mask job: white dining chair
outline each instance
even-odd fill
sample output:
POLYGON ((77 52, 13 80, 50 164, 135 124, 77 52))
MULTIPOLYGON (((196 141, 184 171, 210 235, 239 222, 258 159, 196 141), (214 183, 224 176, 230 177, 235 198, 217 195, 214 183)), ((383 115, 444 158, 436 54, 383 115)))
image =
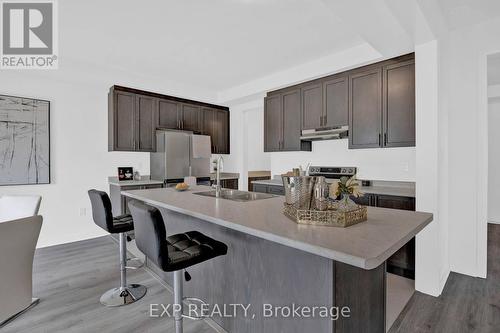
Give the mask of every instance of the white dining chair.
POLYGON ((0 304, 0 329, 21 314, 39 302, 38 298, 33 298, 32 293, 33 286, 32 282, 33 260, 36 247, 42 224, 42 216, 37 215, 41 200, 41 196, 1 196, 0 201, 0 304))
POLYGON ((0 197, 0 222, 12 220, 25 217, 33 216, 38 214, 39 209, 41 201, 41 196, 33 195, 4 195, 0 197))

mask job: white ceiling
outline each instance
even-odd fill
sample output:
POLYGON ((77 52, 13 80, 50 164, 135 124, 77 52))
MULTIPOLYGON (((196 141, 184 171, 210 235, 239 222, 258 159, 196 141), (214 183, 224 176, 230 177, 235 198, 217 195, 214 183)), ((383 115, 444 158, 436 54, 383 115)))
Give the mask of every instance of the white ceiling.
MULTIPOLYGON (((413 48, 418 37, 419 7, 430 27, 444 21, 447 28, 454 29, 496 17, 500 14, 500 0, 405 0, 405 5, 399 0, 157 0, 84 0, 59 0, 59 50, 62 68, 65 63, 81 63, 100 68, 104 68, 199 87, 215 93, 222 91, 358 46, 367 45, 384 57, 410 52, 413 48)), ((431 31, 427 38, 434 38, 431 31)))
POLYGON ((216 91, 234 86, 271 73, 285 69, 362 43, 361 39, 350 31, 318 0, 209 0, 148 1, 114 0, 101 1, 91 0, 59 0, 60 36, 60 52, 62 59, 66 57, 80 61, 188 83, 216 91))
MULTIPOLYGON (((439 0, 440 5, 448 26, 452 30, 471 25, 500 16, 500 0, 439 0)), ((429 0, 421 0, 425 2, 429 0)))

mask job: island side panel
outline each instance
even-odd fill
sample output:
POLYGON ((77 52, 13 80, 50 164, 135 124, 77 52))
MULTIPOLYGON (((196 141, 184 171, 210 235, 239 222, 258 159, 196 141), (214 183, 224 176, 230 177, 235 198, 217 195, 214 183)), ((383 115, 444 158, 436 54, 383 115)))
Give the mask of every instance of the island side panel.
MULTIPOLYGON (((306 332, 334 332, 334 322, 328 318, 305 319, 301 318, 263 318, 262 303, 278 306, 289 306, 293 304, 313 306, 332 306, 335 291, 333 282, 334 262, 328 259, 223 227, 195 218, 160 208, 165 221, 168 235, 194 230, 201 232, 228 245, 228 254, 194 266, 188 270, 194 279, 184 284, 184 296, 200 297, 208 303, 222 305, 236 303, 252 304, 251 311, 256 315, 254 319, 241 317, 231 318, 212 318, 228 332, 248 333, 279 332, 301 333, 306 332)), ((172 286, 172 274, 160 272, 151 262, 147 265, 172 286)))
POLYGON ((350 310, 350 317, 346 318, 340 317, 335 323, 335 332, 340 333, 357 332, 382 333, 386 333, 386 262, 371 270, 366 270, 353 266, 339 262, 334 261, 334 265, 335 293, 334 291, 335 304, 339 307, 348 306, 350 310))

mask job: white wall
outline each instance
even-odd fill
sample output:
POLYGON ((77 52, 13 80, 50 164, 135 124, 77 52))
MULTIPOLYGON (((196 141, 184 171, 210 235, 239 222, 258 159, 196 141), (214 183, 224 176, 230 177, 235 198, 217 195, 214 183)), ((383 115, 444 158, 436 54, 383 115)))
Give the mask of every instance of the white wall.
POLYGON ((152 78, 144 78, 118 72, 109 72, 83 65, 75 66, 62 62, 60 70, 51 72, 3 71, 0 78, 0 93, 12 95, 45 99, 51 102, 50 126, 51 156, 51 185, 36 185, 0 187, 0 194, 42 194, 40 214, 45 217, 38 245, 40 247, 80 240, 102 235, 103 231, 94 225, 91 216, 90 204, 87 194, 90 187, 108 191, 107 177, 116 174, 117 166, 132 166, 139 169, 142 174, 149 174, 149 153, 133 153, 107 152, 108 121, 107 116, 107 93, 111 85, 120 84, 194 98, 209 100, 210 94, 197 90, 179 86, 152 78))
POLYGON ((432 295, 437 296, 441 293, 449 273, 449 267, 447 257, 447 230, 445 226, 446 221, 442 217, 443 206, 441 201, 440 170, 441 155, 439 141, 442 133, 440 113, 440 93, 439 89, 440 77, 440 52, 438 40, 415 46, 416 68, 416 199, 416 210, 434 213, 433 222, 416 236, 416 289, 432 295))
POLYGON ((487 202, 488 182, 488 137, 487 65, 486 61, 487 55, 500 51, 500 40, 497 35, 500 30, 500 18, 450 32, 449 45, 449 56, 446 60, 446 64, 449 68, 449 80, 447 87, 449 120, 448 127, 449 166, 448 170, 449 180, 449 239, 450 267, 452 271, 475 276, 486 277, 487 228, 488 208, 487 202))
POLYGON ((317 141, 312 143, 312 152, 290 152, 268 153, 271 161, 271 170, 273 175, 281 174, 301 165, 305 168, 308 163, 314 165, 337 166, 354 166, 358 167, 358 179, 381 180, 410 181, 415 181, 415 148, 359 149, 348 149, 348 139, 317 141))
POLYGON ((246 161, 248 171, 255 171, 270 170, 271 166, 269 155, 263 152, 264 140, 264 114, 263 109, 256 109, 252 110, 248 110, 244 111, 244 121, 245 125, 244 130, 246 161))
POLYGON ((500 224, 500 131, 498 130, 500 127, 500 98, 490 99, 488 106, 488 184, 488 222, 500 224))

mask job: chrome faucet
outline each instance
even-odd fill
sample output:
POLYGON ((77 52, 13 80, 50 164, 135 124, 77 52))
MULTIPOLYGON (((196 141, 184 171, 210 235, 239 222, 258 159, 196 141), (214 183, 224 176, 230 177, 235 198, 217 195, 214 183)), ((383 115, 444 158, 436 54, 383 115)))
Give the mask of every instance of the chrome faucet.
POLYGON ((220 172, 223 166, 223 160, 222 156, 219 155, 219 156, 216 161, 216 180, 215 185, 212 186, 215 188, 216 197, 220 197, 221 191, 222 186, 221 188, 220 172))

